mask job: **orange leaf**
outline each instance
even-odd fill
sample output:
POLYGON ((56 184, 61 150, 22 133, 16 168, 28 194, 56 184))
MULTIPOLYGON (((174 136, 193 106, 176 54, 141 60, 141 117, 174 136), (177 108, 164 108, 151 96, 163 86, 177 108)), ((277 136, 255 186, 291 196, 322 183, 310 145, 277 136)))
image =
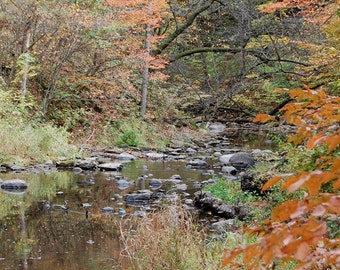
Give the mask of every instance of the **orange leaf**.
POLYGON ((269 121, 274 119, 276 117, 272 116, 271 116, 267 114, 258 114, 253 121, 255 123, 265 123, 269 121))
POLYGON ((310 253, 310 245, 308 243, 304 242, 302 242, 297 248, 297 249, 294 255, 295 259, 299 261, 304 261, 309 257, 310 253))
POLYGON ((308 149, 310 149, 314 147, 324 140, 325 138, 323 133, 319 134, 316 135, 309 139, 309 140, 306 146, 307 146, 308 149))
POLYGON ((307 188, 310 195, 313 196, 317 195, 318 194, 322 184, 325 183, 327 183, 335 178, 336 178, 337 175, 335 173, 329 172, 325 172, 318 170, 311 172, 309 179, 301 186, 307 188))
POLYGON ((290 177, 282 184, 281 188, 282 190, 287 189, 289 193, 293 192, 300 188, 304 183, 310 179, 310 173, 306 172, 300 172, 298 175, 290 177))
POLYGON ((340 189, 340 177, 333 183, 333 187, 335 190, 340 189))
POLYGON ((340 158, 337 158, 333 163, 331 167, 331 170, 335 172, 339 172, 340 170, 340 158))
POLYGON ((287 220, 291 218, 292 212, 293 214, 297 213, 301 205, 301 202, 298 200, 289 200, 275 207, 272 212, 272 219, 275 221, 283 221, 287 220))
POLYGON ((327 141, 325 141, 328 146, 328 152, 332 152, 335 148, 339 147, 340 143, 340 135, 336 134, 332 135, 329 135, 326 140, 327 141))
POLYGON ((225 251, 224 256, 223 262, 222 263, 222 267, 224 267, 231 263, 235 258, 243 252, 243 249, 235 249, 230 252, 231 251, 225 251))
POLYGON ((262 191, 264 191, 268 189, 274 185, 278 182, 284 177, 281 176, 276 176, 272 178, 267 181, 262 188, 262 191))

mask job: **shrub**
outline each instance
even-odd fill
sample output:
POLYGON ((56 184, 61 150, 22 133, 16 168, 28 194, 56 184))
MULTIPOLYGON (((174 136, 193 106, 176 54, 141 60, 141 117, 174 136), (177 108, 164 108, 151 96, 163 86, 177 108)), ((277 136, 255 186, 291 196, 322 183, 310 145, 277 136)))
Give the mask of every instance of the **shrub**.
MULTIPOLYGON (((262 187, 264 191, 281 181, 281 189, 291 193, 302 190, 305 194, 303 199, 294 199, 283 202, 273 209, 271 219, 265 222, 263 226, 257 226, 248 230, 248 232, 262 235, 259 243, 227 251, 223 266, 231 265, 248 269, 273 268, 280 262, 291 262, 296 263, 296 269, 335 269, 340 267, 340 239, 332 227, 337 224, 340 211, 340 199, 339 195, 340 183, 340 160, 339 156, 340 136, 339 118, 340 108, 340 98, 327 95, 322 91, 312 91, 307 87, 303 90, 296 89, 288 91, 291 98, 297 102, 288 104, 282 109, 284 117, 288 124, 292 124, 298 127, 296 133, 287 140, 295 145, 301 145, 307 149, 315 150, 312 155, 314 161, 314 166, 305 166, 293 175, 285 178, 278 176, 273 177, 262 187), (242 255, 244 260, 241 265, 233 260, 242 255), (327 188, 327 193, 323 192, 327 188)), ((265 122, 272 117, 265 115, 258 115, 254 121, 265 122)))

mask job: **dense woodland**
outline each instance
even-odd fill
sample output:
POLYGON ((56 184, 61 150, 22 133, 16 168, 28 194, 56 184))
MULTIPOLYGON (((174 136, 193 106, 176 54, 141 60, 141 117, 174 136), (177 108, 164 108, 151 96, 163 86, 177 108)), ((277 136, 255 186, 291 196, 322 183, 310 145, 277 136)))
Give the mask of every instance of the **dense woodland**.
POLYGON ((248 230, 262 236, 261 242, 225 252, 224 266, 234 263, 234 267, 240 267, 239 261, 232 261, 243 254, 242 265, 248 269, 274 268, 279 261, 295 261, 300 269, 335 269, 340 265, 339 236, 329 234, 329 225, 338 226, 340 203, 339 113, 340 65, 340 1, 294 0, 272 1, 246 0, 84 0, 66 1, 0 0, 0 137, 3 144, 0 148, 0 163, 40 161, 43 155, 58 155, 72 152, 67 143, 70 137, 77 144, 110 145, 125 143, 131 146, 147 145, 162 146, 160 142, 167 142, 175 127, 197 129, 196 122, 211 122, 246 121, 284 123, 296 126, 296 133, 289 138, 288 143, 312 151, 311 160, 302 162, 298 172, 291 177, 275 176, 263 188, 268 189, 281 182, 281 189, 290 192, 303 189, 306 195, 301 199, 289 200, 274 208, 271 219, 248 230), (26 138, 24 147, 22 137, 26 138))
POLYGON ((11 93, 9 102, 18 103, 29 113, 31 119, 42 122, 46 121, 65 128, 69 131, 86 128, 92 131, 94 126, 113 123, 132 117, 163 121, 178 119, 194 119, 198 116, 207 121, 243 118, 251 119, 258 113, 275 113, 281 102, 287 101, 288 95, 272 93, 275 88, 295 88, 305 83, 312 89, 323 86, 334 93, 338 92, 338 49, 339 27, 336 1, 282 1, 269 5, 264 1, 166 1, 162 0, 144 1, 97 1, 1 1, 1 52, 1 91, 11 93))

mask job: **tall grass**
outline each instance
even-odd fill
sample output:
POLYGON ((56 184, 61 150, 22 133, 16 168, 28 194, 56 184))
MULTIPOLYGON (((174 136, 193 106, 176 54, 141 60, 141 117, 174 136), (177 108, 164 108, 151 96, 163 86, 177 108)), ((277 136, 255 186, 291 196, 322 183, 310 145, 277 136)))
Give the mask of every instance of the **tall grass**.
POLYGON ((195 217, 185 210, 180 206, 171 206, 164 210, 156 213, 151 213, 145 218, 141 219, 136 222, 130 222, 136 227, 126 226, 128 227, 121 226, 121 237, 125 247, 124 254, 130 261, 132 266, 131 269, 181 269, 185 270, 192 269, 199 270, 220 269, 224 247, 229 246, 235 246, 241 243, 241 239, 239 234, 234 232, 227 233, 218 239, 212 237, 207 233, 207 229, 199 226, 195 217))
POLYGON ((68 138, 69 134, 62 128, 55 127, 48 123, 42 123, 32 119, 37 112, 37 105, 33 96, 28 93, 24 98, 19 95, 15 89, 7 88, 5 84, 0 81, 0 164, 13 164, 26 165, 34 163, 41 162, 61 156, 75 156, 76 148, 68 143, 68 138))
POLYGON ((5 163, 9 164, 13 163, 25 165, 33 163, 41 162, 61 156, 70 156, 75 154, 75 148, 68 143, 68 133, 63 129, 54 127, 49 124, 42 124, 36 125, 29 121, 21 119, 17 119, 14 121, 10 121, 7 119, 0 119, 0 163, 4 164, 5 163))

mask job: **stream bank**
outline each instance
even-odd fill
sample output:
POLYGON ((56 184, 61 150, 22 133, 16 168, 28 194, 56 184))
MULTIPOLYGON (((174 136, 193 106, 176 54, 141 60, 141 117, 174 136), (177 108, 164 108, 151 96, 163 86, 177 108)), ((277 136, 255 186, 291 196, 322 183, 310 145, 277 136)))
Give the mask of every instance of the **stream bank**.
MULTIPOLYGON (((149 213, 180 202, 187 211, 196 211, 198 207, 211 213, 213 218, 209 222, 215 228, 222 224, 230 227, 231 214, 237 214, 241 220, 246 209, 220 205, 217 211, 196 200, 195 193, 201 194, 202 187, 211 184, 220 176, 232 181, 238 181, 240 174, 248 166, 254 166, 262 160, 280 160, 280 156, 275 151, 275 145, 262 133, 250 132, 245 134, 241 132, 235 137, 228 137, 220 125, 217 132, 214 127, 198 141, 182 133, 183 140, 178 140, 164 151, 142 148, 121 148, 91 149, 91 154, 86 158, 80 158, 73 160, 61 160, 24 168, 18 166, 4 167, 0 177, 4 188, 0 192, 0 199, 2 203, 2 211, 0 219, 1 228, 6 228, 1 235, 2 242, 7 243, 0 254, 0 265, 2 269, 11 269, 12 265, 21 264, 23 259, 28 260, 34 270, 46 269, 47 262, 54 263, 62 258, 63 263, 55 269, 64 269, 74 263, 73 258, 77 258, 77 266, 88 270, 92 260, 103 262, 108 257, 120 260, 121 245, 117 231, 117 222, 133 217, 143 218, 149 213), (5 184, 18 178, 28 185, 23 188, 7 188, 5 184), (17 230, 16 224, 21 224, 21 232, 17 230), (21 250, 20 254, 15 250, 21 250)), ((113 262, 106 261, 102 269, 109 269, 113 262)))

